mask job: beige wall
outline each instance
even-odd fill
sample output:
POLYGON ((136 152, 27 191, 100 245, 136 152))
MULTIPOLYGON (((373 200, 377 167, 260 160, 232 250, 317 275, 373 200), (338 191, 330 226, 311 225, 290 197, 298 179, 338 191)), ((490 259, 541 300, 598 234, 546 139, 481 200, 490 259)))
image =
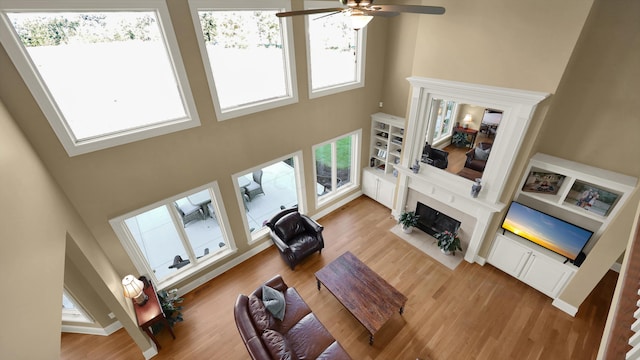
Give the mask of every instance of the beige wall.
MULTIPOLYGON (((638 148, 634 142, 639 122, 630 97, 638 95, 637 75, 638 27, 638 2, 596 0, 597 16, 593 17, 569 65, 569 71, 562 77, 592 1, 531 1, 526 3, 501 0, 479 3, 460 1, 446 4, 446 16, 402 15, 391 20, 375 19, 368 27, 366 88, 308 101, 303 24, 301 17, 294 20, 300 103, 220 123, 216 120, 186 0, 168 0, 169 7, 201 121, 201 127, 71 158, 66 154, 4 50, 0 47, 0 97, 10 115, 0 108, 0 194, 13 209, 2 218, 1 238, 7 240, 0 255, 1 270, 22 275, 28 286, 21 285, 16 278, 5 277, 4 288, 19 289, 22 296, 4 299, 12 310, 5 322, 13 325, 0 333, 0 348, 12 358, 51 358, 59 347, 60 308, 66 243, 68 255, 94 286, 101 299, 123 322, 141 347, 145 341, 130 322, 131 310, 119 293, 119 277, 136 271, 109 225, 109 219, 213 180, 219 181, 234 236, 242 252, 248 249, 230 175, 300 149, 304 155, 306 188, 312 188, 311 145, 363 127, 364 144, 368 143, 369 114, 379 111, 378 100, 386 102, 382 111, 405 117, 409 87, 404 77, 413 75, 556 93, 548 116, 542 111, 537 113, 527 142, 532 146, 539 127, 543 128, 535 150, 636 176, 640 175, 637 162, 638 148), (22 315, 28 311, 32 314, 27 320, 22 315), (39 347, 29 346, 37 338, 39 347)), ((521 157, 525 163, 529 153, 526 145, 521 157)), ((318 212, 311 204, 310 213, 318 212)))
POLYGON ((575 0, 559 2, 551 0, 529 1, 490 0, 481 2, 458 1, 450 2, 429 2, 429 5, 446 6, 446 13, 442 16, 419 16, 403 14, 390 20, 390 29, 388 37, 389 49, 386 60, 384 98, 385 106, 393 115, 406 116, 406 104, 410 89, 406 81, 401 81, 400 77, 417 76, 544 92, 554 93, 566 66, 593 0, 575 0))
POLYGON ((80 268, 85 273, 101 273, 97 285, 103 289, 101 296, 111 303, 112 307, 135 340, 142 344, 146 341, 131 318, 122 306, 124 299, 120 292, 105 291, 107 287, 116 291, 117 275, 69 202, 51 177, 10 115, 6 111, 4 104, 0 102, 0 185, 0 196, 7 209, 0 218, 0 237, 3 241, 0 262, 3 274, 2 287, 11 295, 3 297, 4 319, 6 325, 0 331, 0 357, 8 359, 52 359, 58 356, 60 343, 61 309, 67 239, 73 234, 77 241, 72 244, 77 248, 84 248, 69 257, 76 259, 84 258, 87 264, 91 258, 91 265, 80 268))
POLYGON ((0 254, 0 262, 3 272, 2 287, 8 296, 3 296, 2 304, 5 324, 0 330, 0 357, 13 359, 52 358, 51 354, 58 354, 60 336, 50 337, 51 329, 60 329, 64 257, 65 230, 60 219, 67 216, 63 198, 24 137, 6 111, 4 105, 0 103, 0 185, 0 196, 7 210, 0 219, 3 248, 0 254), (38 346, 33 349, 33 339, 38 339, 38 346), (43 271, 51 274, 42 276, 43 271))

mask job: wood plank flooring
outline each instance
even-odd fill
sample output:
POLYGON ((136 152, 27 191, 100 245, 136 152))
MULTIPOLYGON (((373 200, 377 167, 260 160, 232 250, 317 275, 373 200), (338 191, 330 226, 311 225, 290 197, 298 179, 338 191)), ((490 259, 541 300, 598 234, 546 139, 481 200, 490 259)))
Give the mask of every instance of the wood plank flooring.
MULTIPOLYGON (((165 329, 157 336, 163 348, 154 359, 249 359, 234 322, 233 307, 238 293, 248 293, 275 274, 281 274, 289 286, 295 287, 321 321, 354 359, 444 359, 595 359, 618 274, 610 271, 584 302, 575 318, 551 306, 551 299, 488 264, 484 266, 462 262, 453 272, 394 235, 388 230, 396 224, 388 209, 363 196, 319 220, 325 227, 324 235, 326 247, 321 255, 315 254, 292 271, 282 261, 275 248, 271 247, 185 296, 183 316, 185 320, 175 326, 175 341, 165 329), (403 315, 395 314, 376 336, 373 346, 368 345, 368 333, 328 291, 317 291, 314 273, 347 250, 351 252, 409 298, 403 315)), ((123 329, 108 337, 62 333, 61 359, 143 359, 142 354, 123 329)))

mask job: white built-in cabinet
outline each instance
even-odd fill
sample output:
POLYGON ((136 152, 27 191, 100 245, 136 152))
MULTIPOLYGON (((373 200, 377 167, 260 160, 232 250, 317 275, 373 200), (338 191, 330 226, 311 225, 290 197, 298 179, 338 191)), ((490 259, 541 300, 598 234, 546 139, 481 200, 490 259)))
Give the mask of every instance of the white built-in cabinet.
POLYGON ((393 205, 395 186, 396 183, 383 174, 378 173, 375 169, 363 168, 362 183, 362 190, 365 195, 375 200, 385 206, 391 209, 393 205))
MULTIPOLYGON (((608 225, 612 218, 624 204, 637 184, 637 178, 586 165, 544 154, 538 153, 532 157, 521 181, 514 200, 541 211, 592 231, 593 235, 584 250, 588 260, 590 250, 608 225), (599 189, 601 193, 606 194, 603 198, 605 202, 596 203, 594 207, 578 207, 576 199, 585 188, 599 189)), ((499 231, 496 235, 487 258, 489 263, 553 298, 557 297, 579 268, 570 263, 562 256, 508 232, 499 231)))
POLYGON ((552 298, 556 298, 571 278, 578 268, 570 263, 564 263, 564 258, 542 248, 531 246, 528 241, 506 233, 504 234, 498 233, 493 243, 487 261, 494 266, 552 298))
POLYGON ((362 180, 362 190, 364 194, 379 202, 387 207, 392 208, 393 204, 397 172, 394 171, 394 165, 400 163, 404 136, 405 119, 395 116, 383 113, 376 113, 371 116, 370 159, 368 166, 363 169, 362 180))

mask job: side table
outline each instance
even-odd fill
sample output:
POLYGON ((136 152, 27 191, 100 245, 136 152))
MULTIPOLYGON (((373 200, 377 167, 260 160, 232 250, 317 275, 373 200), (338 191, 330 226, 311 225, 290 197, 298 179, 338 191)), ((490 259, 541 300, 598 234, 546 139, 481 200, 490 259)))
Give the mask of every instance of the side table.
POLYGON ((152 331, 151 326, 157 323, 163 323, 168 329, 174 339, 176 338, 172 328, 166 318, 163 312, 155 289, 152 283, 148 281, 148 286, 145 286, 144 293, 148 296, 148 300, 144 305, 140 306, 134 302, 135 311, 138 324, 154 342, 159 351, 161 347, 152 331))
MULTIPOLYGON (((470 138, 468 147, 473 149, 475 142, 478 132, 479 131, 474 129, 468 128, 458 127, 454 127, 452 131, 452 135, 456 133, 462 133, 466 134, 467 137, 470 138)), ((453 142, 453 136, 452 137, 452 144, 453 142)))

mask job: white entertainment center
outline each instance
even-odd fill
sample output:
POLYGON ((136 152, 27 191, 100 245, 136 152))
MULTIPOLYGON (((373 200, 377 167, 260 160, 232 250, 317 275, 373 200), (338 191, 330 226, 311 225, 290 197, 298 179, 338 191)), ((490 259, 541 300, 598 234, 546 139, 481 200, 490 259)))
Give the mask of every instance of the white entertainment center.
MULTIPOLYGON (((544 154, 538 153, 531 158, 514 200, 537 210, 592 231, 593 235, 583 250, 587 258, 590 250, 616 214, 626 201, 637 182, 637 178, 593 167, 544 154), (599 203, 599 207, 579 206, 576 200, 584 188, 597 189, 599 193, 606 194, 599 203), (560 180, 554 182, 538 181, 543 178, 547 179, 560 180)), ((579 268, 571 263, 563 256, 507 231, 500 230, 496 235, 489 252, 487 262, 524 282, 552 298, 557 298, 579 268)))

